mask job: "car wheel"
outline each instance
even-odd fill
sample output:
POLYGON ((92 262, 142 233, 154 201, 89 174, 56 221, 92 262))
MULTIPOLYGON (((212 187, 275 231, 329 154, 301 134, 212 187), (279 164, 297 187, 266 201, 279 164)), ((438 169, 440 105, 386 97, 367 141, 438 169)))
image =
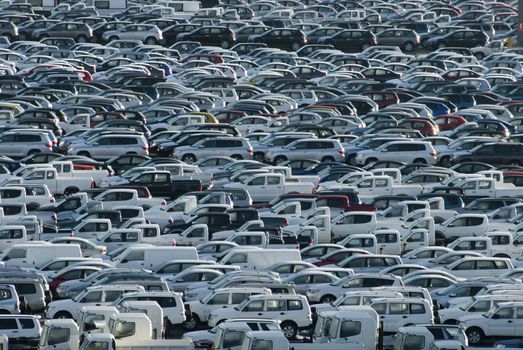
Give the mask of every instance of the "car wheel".
POLYGON ((369 158, 365 161, 365 165, 368 165, 373 163, 377 161, 377 159, 375 158, 369 158))
POLYGON ((231 159, 232 158, 236 160, 241 160, 244 158, 240 155, 231 155, 231 159))
POLYGON ((440 48, 445 48, 445 44, 442 42, 441 42, 437 44, 437 47, 440 48))
POLYGON ((192 164, 196 162, 196 157, 192 154, 187 154, 182 157, 182 161, 188 164, 192 164))
POLYGON ((451 319, 447 320, 443 323, 445 324, 450 325, 457 325, 458 323, 458 321, 451 319))
POLYGON ((485 56, 482 52, 477 52, 475 55, 475 56, 478 60, 482 60, 485 56))
POLYGON ((293 339, 296 337, 298 329, 295 323, 291 321, 284 321, 281 325, 282 332, 283 332, 285 337, 288 339, 293 339))
POLYGON ((157 38, 152 37, 148 37, 145 42, 148 45, 155 45, 159 42, 155 39, 157 38))
POLYGON ((442 159, 440 161, 440 165, 444 167, 446 167, 450 166, 450 157, 448 156, 444 156, 446 157, 442 157, 442 159))
POLYGON ((32 149, 34 150, 30 150, 27 155, 29 156, 30 155, 41 153, 41 151, 36 149, 32 149))
POLYGON ((222 42, 221 40, 220 46, 225 49, 229 48, 230 44, 228 40, 223 40, 222 42))
POLYGON ((287 159, 285 156, 277 156, 274 160, 274 164, 277 165, 278 165, 288 160, 287 159))
POLYGON ((325 295, 321 297, 320 302, 321 303, 331 303, 337 299, 332 295, 325 295))
POLYGON ((404 51, 407 52, 412 52, 414 49, 414 44, 411 42, 406 42, 403 46, 404 51))
POLYGON ((467 337, 470 344, 475 345, 480 344, 484 336, 482 330, 476 327, 472 327, 474 328, 467 329, 466 332, 467 337))
POLYGON ((427 163, 425 159, 421 158, 417 158, 419 159, 416 159, 415 158, 414 163, 426 164, 427 163))
POLYGON ((89 152, 85 151, 82 151, 78 153, 79 156, 83 156, 89 158, 91 158, 91 156, 89 152))
POLYGON ((291 49, 294 51, 298 51, 301 47, 299 43, 295 42, 297 43, 293 43, 291 46, 291 49))
POLYGON ((185 329, 189 331, 195 331, 198 326, 200 322, 198 317, 197 315, 193 313, 190 320, 183 323, 185 329))
POLYGON ((69 187, 64 190, 64 195, 67 196, 68 196, 75 193, 79 192, 79 189, 75 187, 69 187))
POLYGON ((260 152, 255 152, 253 156, 253 159, 260 162, 263 162, 265 158, 264 157, 264 153, 260 152))
POLYGON ((54 319, 72 319, 72 315, 68 312, 64 311, 60 311, 54 315, 54 319))
POLYGON ((27 33, 23 32, 19 32, 19 39, 22 40, 27 40, 28 38, 28 37, 27 33))
POLYGON ((323 157, 321 160, 321 162, 335 162, 335 159, 334 158, 330 156, 325 156, 327 157, 323 157))
POLYGON ((110 42, 115 41, 120 39, 116 36, 113 36, 109 38, 108 42, 110 42))
POLYGON ((87 42, 87 37, 83 35, 80 35, 76 37, 76 42, 79 43, 83 43, 87 42))

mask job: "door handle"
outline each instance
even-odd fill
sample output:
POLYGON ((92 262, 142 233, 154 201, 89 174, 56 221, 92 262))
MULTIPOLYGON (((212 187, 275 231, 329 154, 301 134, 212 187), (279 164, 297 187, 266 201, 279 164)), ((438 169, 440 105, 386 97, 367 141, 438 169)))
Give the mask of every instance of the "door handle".
POLYGON ((512 320, 508 320, 507 323, 513 323, 513 321, 512 320))
POLYGON ((284 312, 280 312, 280 315, 285 315, 285 313, 284 312))
POLYGON ((261 316, 262 315, 264 314, 261 312, 260 311, 257 315, 261 316))
POLYGON ((403 315, 405 316, 403 316, 401 317, 405 319, 409 317, 407 315, 403 315))
POLYGON ((381 317, 380 315, 380 319, 384 319, 385 317, 383 314, 381 317))

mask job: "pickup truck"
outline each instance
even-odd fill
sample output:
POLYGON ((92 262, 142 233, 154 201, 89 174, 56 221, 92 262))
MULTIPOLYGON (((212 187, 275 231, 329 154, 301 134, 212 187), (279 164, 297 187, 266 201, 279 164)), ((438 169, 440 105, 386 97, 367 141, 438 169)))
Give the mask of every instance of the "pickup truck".
POLYGON ((516 197, 523 196, 523 187, 518 187, 509 183, 502 183, 490 178, 473 178, 467 180, 461 184, 460 188, 463 190, 464 196, 469 199, 473 198, 482 197, 496 198, 505 197, 516 197))
POLYGON ((174 199, 188 192, 195 191, 202 191, 202 181, 195 179, 182 179, 178 180, 172 177, 171 173, 168 171, 148 171, 137 175, 129 180, 128 185, 135 186, 146 186, 153 196, 171 199, 174 199))
POLYGON ((332 218, 331 223, 332 237, 334 242, 338 241, 349 235, 356 234, 370 233, 377 228, 377 223, 376 214, 373 212, 347 212, 332 218))
POLYGON ((46 185, 40 184, 41 185, 12 186, 0 187, 0 193, 1 203, 26 203, 29 210, 38 208, 41 206, 49 205, 54 203, 55 199, 50 192, 46 185))
POLYGON ((188 213, 186 214, 182 212, 172 213, 172 219, 174 223, 181 222, 189 221, 194 218, 201 214, 208 213, 223 213, 232 208, 228 205, 220 204, 204 204, 194 208, 188 213))
POLYGON ((231 216, 227 213, 208 213, 204 214, 201 214, 187 221, 182 223, 177 223, 169 224, 163 229, 163 234, 178 233, 182 232, 189 227, 198 224, 206 224, 212 239, 212 235, 214 232, 227 230, 231 228, 231 216))
POLYGON ((64 212, 73 211, 81 207, 86 204, 89 200, 87 193, 77 193, 67 197, 60 201, 60 202, 45 206, 42 206, 30 212, 32 216, 33 215, 37 216, 39 220, 45 224, 56 224, 57 220, 57 214, 64 212))
POLYGON ((116 189, 110 189, 103 192, 94 198, 93 201, 101 203, 104 209, 110 209, 115 207, 124 205, 127 206, 142 206, 146 205, 149 207, 166 204, 165 200, 159 198, 149 197, 145 198, 139 197, 137 189, 130 189, 118 188, 116 189))
POLYGON ((449 243, 457 238, 479 235, 486 233, 489 229, 489 221, 487 216, 483 214, 459 214, 447 220, 440 224, 437 224, 435 228, 435 237, 437 245, 442 245, 446 243, 449 243))
POLYGON ((92 178, 97 185, 102 179, 104 179, 110 175, 108 170, 102 169, 98 170, 93 167, 91 169, 77 170, 73 163, 69 161, 54 161, 49 164, 56 169, 60 177, 81 178, 92 178))
POLYGON ((239 183, 233 183, 225 184, 223 188, 240 188, 245 189, 248 191, 254 202, 267 202, 271 200, 276 196, 288 193, 300 193, 311 194, 315 187, 313 183, 291 182, 281 174, 256 174, 239 183))
POLYGON ((146 227, 143 225, 138 225, 128 229, 114 229, 103 235, 101 235, 95 240, 92 241, 97 244, 105 245, 108 251, 112 251, 129 245, 130 244, 148 244, 164 246, 168 245, 172 246, 176 243, 171 235, 160 235, 160 231, 157 225, 157 230, 151 229, 150 224, 146 227))
POLYGON ((423 188, 421 185, 413 184, 396 184, 390 176, 369 176, 356 181, 348 188, 352 188, 357 191, 358 191, 359 197, 363 199, 370 198, 381 195, 408 195, 417 196, 423 192, 423 188))
POLYGON ((57 170, 49 167, 50 168, 34 168, 26 172, 22 176, 22 182, 25 184, 45 184, 54 195, 68 195, 92 188, 96 185, 92 177, 84 177, 76 178, 60 176, 57 170))

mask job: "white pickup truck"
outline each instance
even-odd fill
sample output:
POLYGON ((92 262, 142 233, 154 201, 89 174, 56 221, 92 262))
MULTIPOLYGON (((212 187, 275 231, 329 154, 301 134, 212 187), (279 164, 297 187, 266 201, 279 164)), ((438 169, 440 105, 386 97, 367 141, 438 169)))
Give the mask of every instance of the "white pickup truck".
POLYGON ((354 182, 352 186, 347 186, 347 189, 352 188, 357 191, 360 198, 363 199, 373 198, 382 195, 406 195, 417 196, 423 192, 423 188, 421 185, 413 184, 396 184, 391 176, 368 176, 354 182))
POLYGON ((94 201, 101 202, 104 210, 108 210, 113 208, 117 206, 141 206, 146 205, 152 207, 159 205, 165 205, 166 203, 164 199, 156 197, 144 197, 146 198, 139 197, 138 193, 136 189, 129 189, 120 188, 116 189, 109 189, 100 194, 94 198, 94 201))
POLYGON ((168 204, 166 206, 162 205, 152 207, 144 212, 144 216, 149 222, 157 224, 163 229, 166 225, 174 221, 171 215, 178 213, 184 214, 188 214, 197 207, 197 198, 194 196, 183 196, 168 204))
POLYGON ((40 168, 36 167, 30 170, 29 170, 22 175, 22 184, 45 184, 53 194, 66 195, 86 190, 94 187, 95 183, 93 177, 82 177, 76 178, 65 176, 61 176, 57 170, 51 167, 40 168))
POLYGON ((278 196, 285 194, 299 193, 300 194, 311 194, 315 186, 313 183, 295 182, 290 179, 286 179, 284 175, 280 174, 256 174, 239 183, 230 183, 223 186, 225 188, 238 188, 247 190, 252 198, 253 202, 267 202, 278 196))
POLYGON ((95 167, 90 165, 73 165, 73 163, 69 161, 54 161, 49 164, 58 171, 60 177, 83 178, 92 178, 97 184, 103 179, 104 179, 110 175, 108 170, 102 169, 95 169, 95 167))
POLYGON ((500 198, 501 197, 516 197, 523 196, 523 187, 518 187, 512 184, 508 183, 501 183, 491 178, 473 178, 465 181, 461 186, 464 196, 469 198, 480 197, 500 198))

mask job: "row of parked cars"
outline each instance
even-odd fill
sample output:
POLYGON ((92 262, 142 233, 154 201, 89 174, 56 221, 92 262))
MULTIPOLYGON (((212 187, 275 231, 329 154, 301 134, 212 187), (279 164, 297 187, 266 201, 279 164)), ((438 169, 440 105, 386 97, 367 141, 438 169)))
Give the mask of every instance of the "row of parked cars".
POLYGON ((213 348, 222 350, 355 349, 463 349, 469 346, 521 347, 523 223, 522 51, 512 46, 517 28, 517 4, 460 0, 449 4, 431 1, 374 1, 262 0, 121 2, 116 0, 53 4, 0 0, 0 345, 11 348, 92 350, 213 348))

